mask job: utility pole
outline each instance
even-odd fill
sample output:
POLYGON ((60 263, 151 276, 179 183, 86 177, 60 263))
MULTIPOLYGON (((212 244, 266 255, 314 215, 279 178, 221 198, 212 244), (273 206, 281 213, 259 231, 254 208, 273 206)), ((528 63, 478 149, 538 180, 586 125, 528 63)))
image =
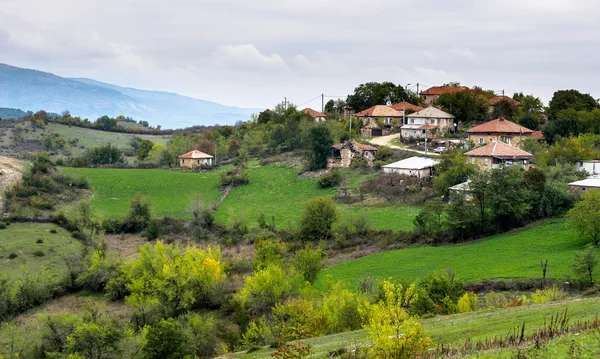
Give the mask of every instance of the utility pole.
POLYGON ((324 113, 324 95, 323 92, 321 96, 322 102, 322 109, 321 113, 324 113))
POLYGON ((419 87, 420 84, 418 83, 416 84, 417 88, 417 95, 420 96, 419 87))
POLYGON ((284 97, 284 110, 287 110, 287 97, 284 97))
POLYGON ((349 128, 349 132, 350 142, 352 139, 352 113, 350 113, 350 119, 349 128))

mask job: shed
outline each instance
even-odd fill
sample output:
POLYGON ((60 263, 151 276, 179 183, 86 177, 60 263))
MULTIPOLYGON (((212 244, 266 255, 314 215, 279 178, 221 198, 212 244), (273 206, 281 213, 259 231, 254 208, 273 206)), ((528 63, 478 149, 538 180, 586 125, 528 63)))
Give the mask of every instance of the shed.
POLYGON ((589 160, 585 161, 579 161, 576 163, 576 167, 577 171, 586 171, 589 175, 593 176, 600 175, 600 160, 589 160))
POLYGON ((573 182, 572 182, 568 184, 569 188, 580 191, 584 191, 593 189, 600 190, 600 177, 593 176, 586 179, 573 182))
POLYGON ((408 176, 421 178, 430 177, 433 173, 433 166, 439 163, 439 160, 423 157, 415 156, 383 166, 382 167, 384 173, 394 173, 403 174, 408 176))

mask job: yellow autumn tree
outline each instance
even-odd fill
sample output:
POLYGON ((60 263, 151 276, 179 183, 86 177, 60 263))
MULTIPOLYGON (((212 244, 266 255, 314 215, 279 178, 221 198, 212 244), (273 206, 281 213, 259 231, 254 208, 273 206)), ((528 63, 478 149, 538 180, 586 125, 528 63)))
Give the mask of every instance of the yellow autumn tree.
POLYGON ((409 315, 407 310, 417 298, 417 294, 414 283, 405 290, 402 285, 387 281, 383 281, 382 286, 384 298, 375 304, 365 303, 361 306, 360 311, 363 318, 363 327, 368 333, 370 339, 373 343, 373 356, 378 358, 395 359, 414 358, 419 354, 425 352, 432 342, 418 321, 416 316, 409 315))

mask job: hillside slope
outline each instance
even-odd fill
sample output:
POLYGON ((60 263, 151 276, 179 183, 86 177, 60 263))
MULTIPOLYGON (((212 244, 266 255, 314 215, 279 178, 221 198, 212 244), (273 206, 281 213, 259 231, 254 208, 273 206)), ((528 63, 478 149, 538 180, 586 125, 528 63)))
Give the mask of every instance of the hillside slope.
POLYGON ((0 64, 0 106, 34 111, 43 110, 60 113, 68 109, 73 115, 94 120, 103 115, 115 116, 120 114, 132 117, 137 120, 147 120, 153 125, 160 125, 164 128, 179 128, 196 125, 232 124, 236 122, 249 120, 252 113, 258 112, 256 109, 248 109, 226 106, 216 103, 164 92, 139 90, 103 83, 88 79, 73 79, 65 78, 49 73, 0 64))

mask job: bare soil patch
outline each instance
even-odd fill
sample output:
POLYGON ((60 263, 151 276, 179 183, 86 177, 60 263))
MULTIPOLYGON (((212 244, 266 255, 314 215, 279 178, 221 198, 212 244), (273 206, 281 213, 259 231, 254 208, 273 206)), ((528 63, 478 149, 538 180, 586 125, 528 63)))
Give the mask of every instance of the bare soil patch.
POLYGON ((22 171, 23 167, 20 161, 7 157, 0 156, 0 213, 5 213, 4 198, 4 192, 9 189, 12 184, 16 183, 21 180, 22 176, 22 171))

